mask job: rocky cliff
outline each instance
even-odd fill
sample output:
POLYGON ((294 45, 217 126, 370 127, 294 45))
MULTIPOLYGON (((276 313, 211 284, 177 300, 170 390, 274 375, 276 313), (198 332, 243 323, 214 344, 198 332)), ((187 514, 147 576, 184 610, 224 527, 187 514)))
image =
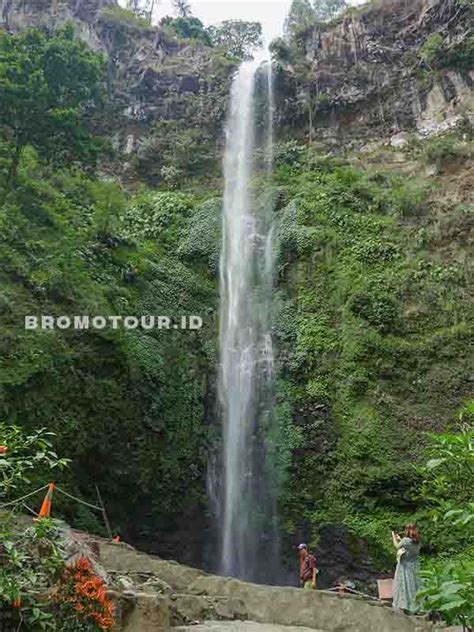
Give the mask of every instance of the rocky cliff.
POLYGON ((472 69, 472 10, 468 3, 461 4, 452 0, 387 0, 383 2, 373 2, 347 13, 334 23, 317 25, 299 33, 295 46, 298 52, 282 65, 279 94, 285 97, 280 102, 282 120, 291 128, 308 129, 308 105, 301 107, 302 98, 309 95, 317 137, 329 139, 334 146, 362 147, 368 139, 389 138, 407 129, 426 135, 446 131, 467 117, 472 120, 472 84, 474 77, 472 69))
MULTIPOLYGON (((440 133, 472 118, 473 104, 472 87, 473 81, 472 5, 451 0, 386 0, 374 2, 345 13, 343 17, 329 24, 320 24, 299 33, 291 54, 277 46, 275 57, 280 58, 277 85, 279 128, 297 136, 308 132, 309 125, 315 129, 314 138, 327 141, 332 149, 362 148, 368 141, 393 138, 396 146, 399 133, 411 130, 425 136, 440 133)), ((32 26, 52 28, 72 21, 78 33, 91 47, 104 53, 109 60, 109 88, 111 99, 103 124, 122 158, 117 161, 126 173, 134 159, 139 172, 146 171, 148 162, 156 160, 159 149, 151 138, 157 122, 173 120, 204 131, 216 141, 212 151, 220 151, 220 129, 226 108, 229 84, 235 65, 220 50, 178 39, 166 29, 150 26, 123 11, 114 0, 0 0, 1 28, 14 31, 32 26)))
POLYGON ((115 0, 0 0, 0 28, 13 32, 31 27, 50 29, 58 28, 67 23, 72 23, 78 35, 93 49, 102 52, 108 60, 108 97, 101 123, 101 131, 109 136, 117 153, 114 168, 133 178, 135 165, 131 166, 129 161, 133 155, 138 163, 142 160, 159 162, 159 147, 153 146, 153 133, 155 124, 164 121, 184 122, 187 128, 198 128, 203 134, 215 138, 210 147, 220 146, 220 129, 226 106, 229 83, 235 65, 221 51, 189 40, 180 40, 169 30, 151 26, 145 21, 122 9, 115 0))

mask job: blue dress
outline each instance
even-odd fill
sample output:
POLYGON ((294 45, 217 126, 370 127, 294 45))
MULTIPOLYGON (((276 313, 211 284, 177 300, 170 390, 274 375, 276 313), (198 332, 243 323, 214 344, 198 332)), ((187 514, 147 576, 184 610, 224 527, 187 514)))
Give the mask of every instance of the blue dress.
POLYGON ((393 608, 404 610, 411 612, 415 612, 415 597, 420 587, 418 576, 418 557, 420 545, 415 543, 411 538, 403 537, 397 545, 397 550, 404 549, 405 551, 400 557, 396 568, 394 580, 393 599, 393 608))

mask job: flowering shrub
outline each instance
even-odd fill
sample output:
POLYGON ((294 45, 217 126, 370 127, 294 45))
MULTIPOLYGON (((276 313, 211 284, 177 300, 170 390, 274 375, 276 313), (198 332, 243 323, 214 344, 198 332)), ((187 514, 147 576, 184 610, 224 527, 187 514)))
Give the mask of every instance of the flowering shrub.
POLYGON ((114 624, 112 604, 107 597, 103 580, 94 574, 91 564, 87 559, 81 558, 72 566, 66 568, 58 589, 52 599, 59 608, 64 624, 64 629, 70 630, 72 621, 81 620, 85 625, 84 630, 110 630, 114 624))

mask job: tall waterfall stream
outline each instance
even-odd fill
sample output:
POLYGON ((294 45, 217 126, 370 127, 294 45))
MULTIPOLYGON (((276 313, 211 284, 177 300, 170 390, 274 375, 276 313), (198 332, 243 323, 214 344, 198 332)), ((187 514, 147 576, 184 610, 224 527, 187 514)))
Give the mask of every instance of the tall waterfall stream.
POLYGON ((274 387, 274 354, 271 329, 271 308, 274 271, 271 175, 273 148, 273 83, 271 63, 257 59, 242 63, 233 81, 229 114, 226 125, 226 143, 224 163, 225 187, 223 217, 223 237, 220 270, 220 360, 219 393, 223 434, 222 444, 219 504, 221 573, 253 581, 272 581, 278 561, 275 482, 267 444, 275 422, 273 411, 274 387))

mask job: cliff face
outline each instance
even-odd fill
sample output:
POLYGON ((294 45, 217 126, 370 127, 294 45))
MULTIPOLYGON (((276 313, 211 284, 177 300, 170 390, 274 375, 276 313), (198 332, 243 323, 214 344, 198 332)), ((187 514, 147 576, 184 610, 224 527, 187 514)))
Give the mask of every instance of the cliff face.
POLYGON ((307 127, 300 104, 302 95, 309 94, 313 110, 314 124, 322 138, 328 138, 336 145, 343 136, 346 147, 353 143, 360 147, 369 139, 387 138, 405 130, 412 130, 424 135, 441 132, 454 126, 465 117, 472 117, 473 100, 471 91, 474 75, 467 61, 472 42, 469 38, 472 26, 472 12, 467 3, 463 5, 452 0, 389 0, 385 2, 373 2, 360 10, 347 14, 335 24, 316 26, 299 35, 300 63, 287 64, 280 76, 285 100, 281 102, 282 118, 291 127, 307 127), (437 45, 440 59, 435 59, 437 45))
POLYGON ((16 31, 31 27, 42 27, 53 28, 72 21, 76 26, 82 38, 86 40, 93 49, 101 49, 101 43, 96 32, 95 28, 100 18, 101 13, 105 8, 116 5, 115 0, 37 0, 0 0, 1 27, 9 31, 16 31))
MULTIPOLYGON (((332 148, 361 148, 369 141, 393 138, 397 145, 399 132, 411 130, 423 135, 435 134, 451 128, 466 118, 472 122, 474 73, 469 66, 469 56, 472 64, 472 8, 455 0, 386 0, 372 3, 345 15, 336 23, 317 25, 298 35, 298 58, 282 63, 277 74, 277 94, 281 129, 287 128, 296 136, 308 132, 309 107, 311 111, 311 126, 318 130, 316 137, 326 141, 332 148), (440 36, 438 58, 427 59, 424 49, 440 36)), ((171 120, 204 130, 215 139, 212 151, 219 153, 221 127, 226 107, 230 80, 235 66, 219 50, 177 39, 163 29, 150 27, 124 13, 114 0, 0 0, 0 27, 13 31, 35 26, 50 28, 73 21, 78 33, 93 49, 103 51, 109 61, 110 110, 106 113, 104 125, 119 153, 124 155, 120 170, 127 172, 130 161, 157 157, 144 145, 157 122, 171 120)))
POLYGON ((14 32, 30 27, 57 28, 66 23, 73 23, 77 33, 92 49, 103 52, 108 61, 109 100, 103 121, 104 129, 125 161, 116 160, 122 173, 127 173, 130 159, 138 154, 142 143, 152 135, 153 126, 160 121, 182 121, 189 127, 198 126, 205 129, 219 141, 221 122, 224 115, 230 79, 234 65, 223 56, 222 51, 177 38, 170 32, 158 27, 150 27, 143 21, 120 8, 115 0, 0 0, 0 28, 14 32))
MULTIPOLYGON (((163 29, 151 28, 120 9, 114 0, 0 0, 1 28, 14 31, 33 26, 51 28, 72 20, 79 35, 108 58, 108 94, 101 124, 117 150, 111 167, 133 185, 140 179, 166 186, 165 175, 174 169, 173 189, 199 176, 191 206, 177 192, 150 191, 132 202, 109 182, 101 182, 97 201, 76 184, 55 182, 60 216, 66 199, 71 217, 89 217, 91 205, 102 213, 103 200, 159 227, 132 251, 123 244, 121 224, 101 240, 99 231, 78 238, 76 222, 67 231, 53 221, 47 246, 41 221, 20 223, 23 242, 12 229, 12 250, 22 249, 8 269, 16 329, 23 315, 42 308, 35 295, 25 308, 17 280, 27 275, 35 289, 38 266, 47 265, 39 276, 60 315, 71 310, 69 289, 79 283, 62 272, 64 249, 89 284, 83 293, 95 298, 97 270, 104 303, 116 312, 138 313, 144 307, 162 315, 178 309, 210 316, 203 338, 114 339, 90 338, 62 342, 19 340, 2 415, 22 424, 53 426, 75 463, 76 489, 90 490, 98 479, 111 516, 125 538, 157 553, 201 566, 210 523, 206 508, 204 475, 215 408, 216 268, 219 248, 220 200, 215 198, 215 182, 207 182, 207 165, 219 160, 221 131, 234 64, 219 50, 175 38, 163 29), (24 240, 33 260, 21 266, 24 240), (64 281, 64 303, 53 294, 60 281, 64 281), (34 356, 26 370, 22 362, 34 356)), ((467 140, 458 137, 452 146, 432 147, 426 160, 447 161, 430 177, 409 150, 388 153, 405 171, 399 176, 365 153, 357 156, 363 172, 337 157, 326 160, 317 146, 277 146, 275 180, 279 187, 277 215, 281 244, 276 335, 280 362, 278 403, 285 439, 286 488, 280 502, 289 557, 295 541, 319 542, 318 557, 322 571, 321 586, 345 576, 365 581, 375 573, 364 541, 376 542, 372 550, 383 549, 389 529, 417 511, 414 489, 420 484, 411 465, 419 458, 424 431, 443 429, 472 390, 469 275, 470 185, 467 140)), ((278 131, 295 139, 307 135, 310 113, 314 139, 322 139, 332 150, 405 143, 399 132, 413 131, 423 135, 447 129, 472 117, 468 5, 448 0, 385 0, 302 34, 296 58, 281 64, 277 73, 278 131)), ((31 186, 39 176, 30 172, 31 198, 17 199, 27 218, 37 206, 46 218, 53 202, 31 186)), ((73 305, 83 311, 82 294, 73 305)))

